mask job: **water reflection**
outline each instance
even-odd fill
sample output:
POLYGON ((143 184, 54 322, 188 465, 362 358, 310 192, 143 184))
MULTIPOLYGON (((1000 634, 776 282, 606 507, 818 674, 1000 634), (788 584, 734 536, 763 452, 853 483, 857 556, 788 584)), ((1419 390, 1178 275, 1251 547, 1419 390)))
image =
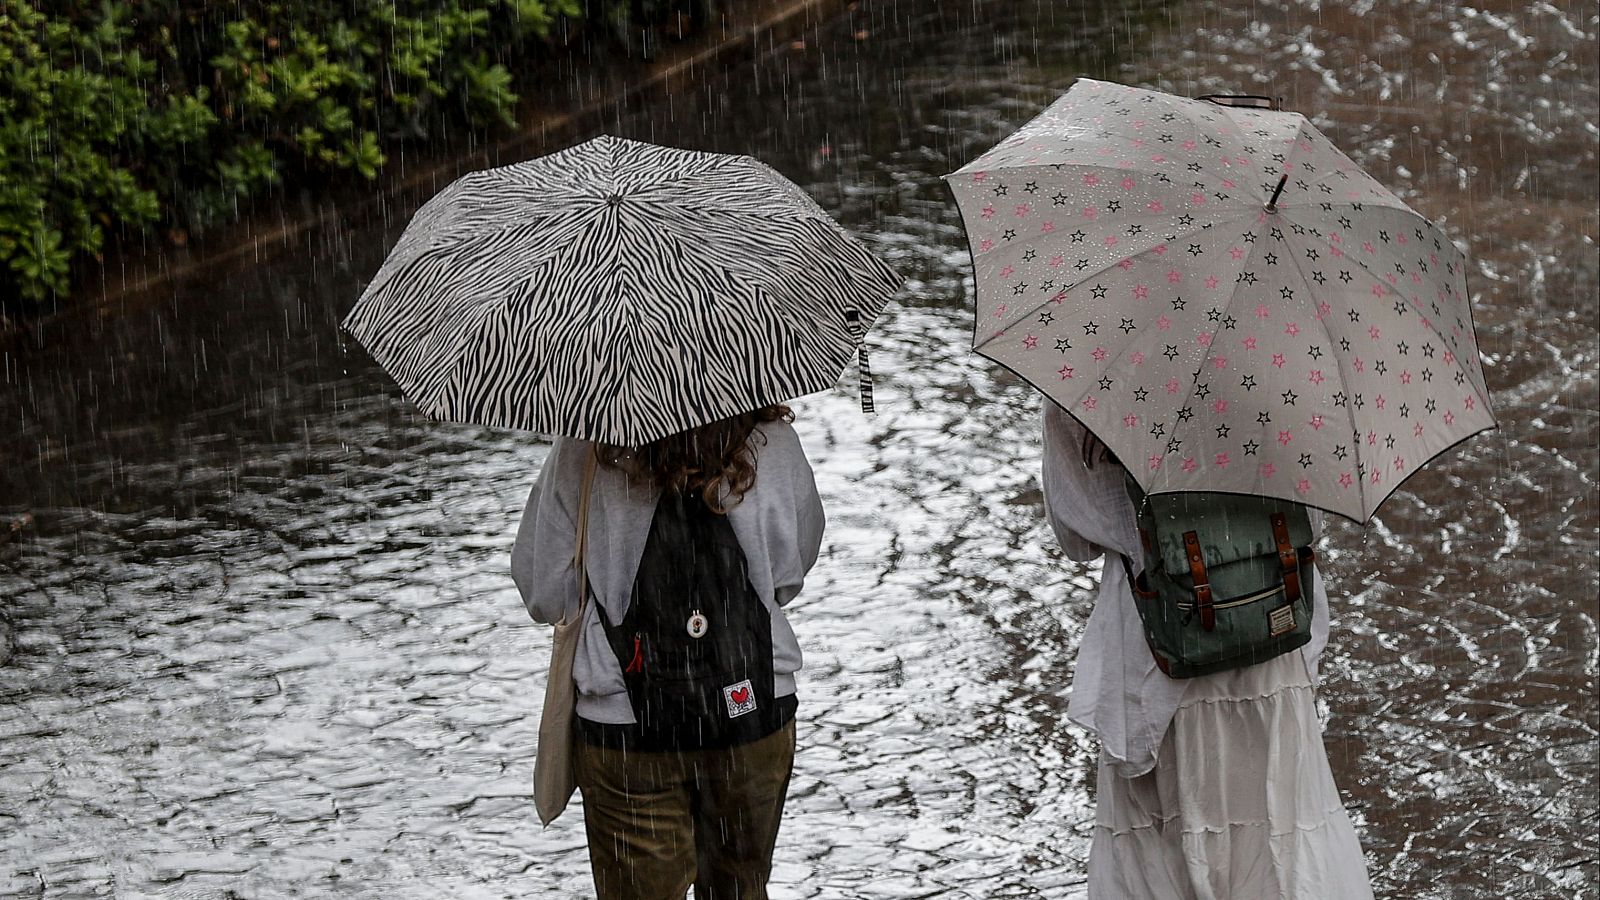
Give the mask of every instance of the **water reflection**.
MULTIPOLYGON (((969 267, 957 216, 938 177, 1006 135, 1080 74, 1185 92, 1270 87, 1470 248, 1479 330, 1503 428, 1414 477, 1366 532, 1340 527, 1328 547, 1336 627, 1324 677, 1330 754, 1360 828, 1381 897, 1585 896, 1596 874, 1596 447, 1595 209, 1596 57, 1593 10, 1556 2, 1496 10, 1375 0, 1350 11, 1307 2, 1124 6, 1110 12, 1063 4, 877 0, 790 47, 670 99, 613 110, 606 129, 639 139, 760 155, 813 192, 910 279, 872 341, 882 413, 863 420, 842 391, 797 404, 831 517, 824 558, 793 615, 806 650, 800 758, 775 876, 782 897, 1078 896, 1088 841, 1090 744, 1062 721, 1064 691, 1095 572, 1060 559, 1039 523, 1036 401, 1030 389, 967 353, 969 267)), ((180 286, 155 303, 63 323, 47 344, 6 351, 0 521, 29 510, 35 522, 22 541, 0 545, 0 603, 15 623, 17 652, 0 679, 0 889, 55 896, 583 896, 588 876, 576 814, 543 833, 531 827, 531 756, 546 635, 527 624, 504 570, 512 526, 545 448, 524 436, 420 421, 334 327, 396 234, 381 227, 317 236, 282 260, 180 286)))

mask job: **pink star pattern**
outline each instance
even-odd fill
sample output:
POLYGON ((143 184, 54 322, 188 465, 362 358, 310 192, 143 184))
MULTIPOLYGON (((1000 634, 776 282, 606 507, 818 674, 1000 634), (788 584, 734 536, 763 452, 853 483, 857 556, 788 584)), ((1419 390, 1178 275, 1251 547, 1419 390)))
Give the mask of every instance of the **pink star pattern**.
POLYGON ((1123 459, 1147 461, 1138 475, 1148 490, 1229 489, 1303 500, 1360 520, 1399 482, 1379 473, 1409 471, 1491 423, 1466 293, 1464 257, 1442 233, 1367 175, 1298 114, 1234 109, 1082 78, 1048 110, 950 178, 971 237, 980 316, 996 330, 980 329, 975 348, 1014 370, 1071 410, 1123 459), (1275 214, 1264 212, 1264 199, 1284 173, 1289 176, 1275 214))

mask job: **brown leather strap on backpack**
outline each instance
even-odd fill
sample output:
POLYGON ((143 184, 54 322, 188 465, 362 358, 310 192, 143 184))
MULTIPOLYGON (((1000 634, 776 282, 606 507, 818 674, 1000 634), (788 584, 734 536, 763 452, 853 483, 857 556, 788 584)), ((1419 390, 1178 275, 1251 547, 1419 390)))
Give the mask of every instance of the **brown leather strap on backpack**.
POLYGON ((1290 541, 1285 516, 1281 513, 1271 513, 1270 520, 1282 571, 1286 602, 1292 603, 1298 601, 1302 594, 1299 564, 1300 554, 1290 541))
POLYGON ((1212 631, 1215 626, 1215 612, 1212 592, 1196 531, 1188 531, 1183 536, 1185 550, 1189 565, 1200 623, 1204 631, 1212 631))

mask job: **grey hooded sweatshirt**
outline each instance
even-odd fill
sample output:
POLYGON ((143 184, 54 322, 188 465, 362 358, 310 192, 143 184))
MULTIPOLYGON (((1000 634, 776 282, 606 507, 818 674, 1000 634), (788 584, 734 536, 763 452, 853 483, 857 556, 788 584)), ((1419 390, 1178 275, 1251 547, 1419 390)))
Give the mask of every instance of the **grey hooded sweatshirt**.
MULTIPOLYGON (((819 551, 825 518, 809 463, 793 428, 782 421, 759 425, 751 437, 758 469, 754 485, 728 513, 729 520, 747 560, 749 580, 771 616, 776 697, 795 693, 794 673, 802 666, 799 644, 781 608, 797 595, 819 551)), ((607 641, 599 615, 616 625, 624 617, 660 493, 653 485, 635 483, 622 471, 601 464, 596 470, 589 509, 587 570, 592 593, 580 634, 574 666, 578 715, 592 721, 617 725, 635 722, 619 663, 607 641)), ((531 617, 539 623, 552 624, 577 608, 577 579, 573 559, 582 475, 591 443, 558 437, 531 491, 511 555, 512 575, 531 617)))

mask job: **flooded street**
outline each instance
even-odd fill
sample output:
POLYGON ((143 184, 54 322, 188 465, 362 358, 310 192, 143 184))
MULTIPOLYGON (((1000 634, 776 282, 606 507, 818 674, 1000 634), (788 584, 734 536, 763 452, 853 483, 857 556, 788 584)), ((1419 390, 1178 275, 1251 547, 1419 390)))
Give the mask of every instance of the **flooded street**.
MULTIPOLYGON (((941 176, 993 145, 1083 75, 1184 93, 1274 92, 1467 249, 1478 335, 1501 429, 1468 441, 1408 481, 1367 528, 1333 525, 1324 546, 1333 624, 1320 694, 1333 770, 1360 835, 1379 898, 1600 898, 1599 514, 1600 398, 1597 19, 1593 4, 1367 1, 1334 10, 1314 0, 1261 0, 1235 11, 1175 2, 1105 10, 1048 2, 865 0, 849 14, 691 91, 615 110, 608 131, 636 139, 759 156, 799 183, 908 278, 870 338, 879 414, 866 418, 845 386, 793 404, 830 518, 822 556, 790 614, 805 653, 796 770, 776 858, 775 898, 1081 898, 1097 748, 1065 720, 1066 692, 1098 572, 1062 558, 1041 517, 1038 394, 970 351, 972 284, 967 244, 941 176)), ((530 624, 507 572, 514 526, 548 447, 528 435, 425 421, 336 326, 405 223, 406 209, 389 226, 325 236, 280 260, 179 285, 162 299, 52 325, 49 346, 0 347, 0 615, 8 618, 15 654, 0 667, 0 897, 527 898, 590 896, 581 817, 575 809, 542 832, 532 811, 533 755, 549 630, 530 624), (31 521, 7 543, 6 522, 31 521)), ((551 136, 551 150, 591 135, 551 136)))

